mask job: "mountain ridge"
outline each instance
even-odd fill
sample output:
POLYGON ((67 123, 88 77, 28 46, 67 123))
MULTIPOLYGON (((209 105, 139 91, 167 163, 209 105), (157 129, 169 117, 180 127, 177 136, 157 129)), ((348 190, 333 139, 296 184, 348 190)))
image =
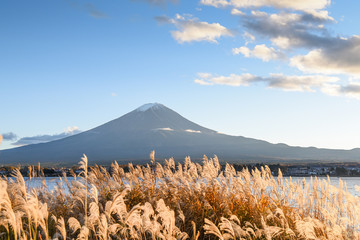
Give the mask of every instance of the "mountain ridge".
POLYGON ((0 151, 0 164, 34 164, 38 162, 51 164, 62 163, 66 165, 76 164, 84 152, 90 159, 99 164, 109 163, 115 160, 122 162, 137 162, 146 161, 150 152, 155 149, 157 158, 167 158, 172 157, 182 161, 187 155, 200 160, 204 154, 209 156, 218 155, 221 160, 232 162, 240 161, 245 162, 249 161, 256 162, 290 162, 297 161, 304 162, 323 161, 330 162, 359 161, 360 149, 347 150, 296 147, 289 146, 283 143, 273 144, 263 140, 223 134, 201 126, 185 118, 176 112, 159 103, 151 103, 142 106, 120 117, 84 132, 55 141, 31 145, 0 151))

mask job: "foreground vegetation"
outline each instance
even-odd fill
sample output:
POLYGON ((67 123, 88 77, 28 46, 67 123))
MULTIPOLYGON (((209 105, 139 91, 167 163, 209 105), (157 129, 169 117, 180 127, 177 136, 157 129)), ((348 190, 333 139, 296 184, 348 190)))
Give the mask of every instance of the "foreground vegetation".
MULTIPOLYGON (((190 158, 186 158, 184 164, 175 165, 174 159, 166 160, 164 165, 155 163, 154 151, 151 155, 151 163, 146 166, 134 166, 129 164, 129 172, 125 172, 116 162, 112 164, 111 174, 104 168, 98 166, 88 167, 86 155, 80 162, 82 173, 70 182, 65 175, 53 190, 48 189, 44 180, 42 186, 35 189, 27 189, 27 185, 18 169, 14 170, 14 179, 0 179, 0 239, 152 239, 321 239, 360 239, 360 199, 350 194, 340 179, 339 189, 331 185, 329 180, 312 179, 310 185, 304 181, 296 182, 283 178, 281 173, 275 178, 268 167, 250 171, 246 169, 237 172, 230 164, 222 171, 216 155, 213 159, 204 158, 202 165, 191 162, 190 158)), ((30 175, 34 177, 34 169, 30 168, 30 175)))

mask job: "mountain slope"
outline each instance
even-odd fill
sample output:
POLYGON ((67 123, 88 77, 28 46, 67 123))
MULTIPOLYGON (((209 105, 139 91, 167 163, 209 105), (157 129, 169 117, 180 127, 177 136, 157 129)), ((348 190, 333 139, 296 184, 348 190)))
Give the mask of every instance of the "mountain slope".
POLYGON ((31 145, 0 151, 0 164, 33 164, 38 162, 52 164, 59 163, 71 165, 77 162, 84 152, 93 162, 102 163, 108 163, 114 160, 132 161, 147 160, 150 150, 156 149, 156 157, 163 158, 173 157, 181 159, 189 155, 193 158, 200 158, 205 154, 209 156, 216 154, 222 159, 229 161, 246 160, 266 162, 293 161, 357 161, 360 156, 360 150, 335 150, 311 148, 291 147, 284 144, 272 144, 265 141, 242 137, 230 136, 205 128, 186 119, 177 113, 161 104, 145 104, 139 108, 121 117, 85 132, 52 142, 31 145))

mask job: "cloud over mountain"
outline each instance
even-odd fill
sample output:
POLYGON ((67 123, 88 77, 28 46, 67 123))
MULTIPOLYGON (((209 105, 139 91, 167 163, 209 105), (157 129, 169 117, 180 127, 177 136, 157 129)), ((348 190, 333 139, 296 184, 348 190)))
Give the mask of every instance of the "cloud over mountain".
POLYGON ((5 141, 14 141, 18 138, 16 134, 12 132, 10 132, 1 134, 2 135, 2 139, 5 141))
POLYGON ((13 143, 12 144, 12 145, 19 146, 23 146, 31 144, 35 144, 48 142, 61 139, 67 137, 77 134, 81 132, 78 127, 74 126, 75 127, 68 127, 63 133, 51 135, 36 135, 38 136, 20 138, 17 142, 13 143))

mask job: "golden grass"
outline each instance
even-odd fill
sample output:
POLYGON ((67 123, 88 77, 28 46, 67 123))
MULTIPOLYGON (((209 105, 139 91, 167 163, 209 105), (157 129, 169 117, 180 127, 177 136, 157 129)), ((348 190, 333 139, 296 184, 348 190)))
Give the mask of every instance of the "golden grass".
MULTIPOLYGON (((54 189, 50 191, 44 181, 42 186, 36 189, 28 189, 23 177, 18 169, 13 170, 14 180, 5 178, 0 180, 0 239, 97 239, 101 240, 116 239, 282 239, 360 239, 360 199, 350 194, 340 179, 339 188, 332 186, 329 180, 320 180, 314 177, 308 185, 304 180, 299 182, 283 178, 281 173, 275 178, 268 167, 250 171, 246 169, 237 172, 230 164, 222 172, 217 156, 211 159, 204 157, 203 164, 193 163, 188 156, 183 164, 176 165, 173 159, 166 160, 164 165, 157 164, 152 151, 150 164, 146 166, 134 166, 129 163, 129 172, 125 172, 116 162, 112 164, 111 175, 105 168, 98 166, 88 167, 86 155, 80 163, 82 172, 71 181, 64 175, 54 189)), ((35 168, 29 168, 31 177, 36 177, 35 168)))

